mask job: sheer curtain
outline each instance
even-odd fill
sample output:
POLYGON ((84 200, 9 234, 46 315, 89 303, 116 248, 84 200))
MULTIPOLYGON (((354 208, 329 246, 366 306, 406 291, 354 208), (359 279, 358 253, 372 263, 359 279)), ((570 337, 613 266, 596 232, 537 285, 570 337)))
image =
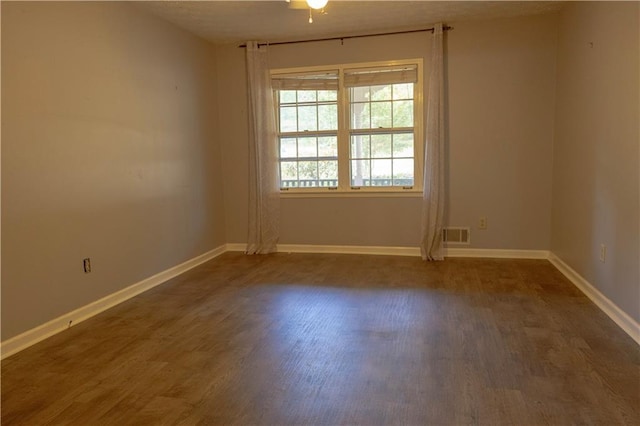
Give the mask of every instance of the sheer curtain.
POLYGON ((257 42, 247 42, 246 50, 249 128, 249 215, 248 234, 246 254, 262 254, 275 252, 279 234, 279 193, 278 170, 277 141, 275 115, 268 65, 267 46, 259 46, 257 42))
POLYGON ((444 211, 444 96, 443 45, 443 27, 441 23, 434 26, 432 42, 432 54, 428 96, 427 101, 427 111, 424 171, 424 179, 422 208, 421 241, 420 247, 423 260, 443 260, 442 235, 442 227, 444 211))

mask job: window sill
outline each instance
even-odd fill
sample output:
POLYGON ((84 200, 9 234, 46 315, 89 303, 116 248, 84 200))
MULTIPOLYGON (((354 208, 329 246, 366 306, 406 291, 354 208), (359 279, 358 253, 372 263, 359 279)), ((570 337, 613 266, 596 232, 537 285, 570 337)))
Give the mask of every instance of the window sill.
POLYGON ((296 190, 280 191, 280 198, 366 198, 422 198, 422 190, 413 189, 411 190, 396 191, 392 190, 359 190, 341 191, 335 190, 310 190, 296 190))

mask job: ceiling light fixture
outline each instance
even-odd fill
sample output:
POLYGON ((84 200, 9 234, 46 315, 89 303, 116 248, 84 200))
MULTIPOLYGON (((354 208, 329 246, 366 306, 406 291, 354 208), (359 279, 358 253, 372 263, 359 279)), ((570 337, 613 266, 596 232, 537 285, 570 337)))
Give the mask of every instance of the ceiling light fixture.
POLYGON ((324 8, 327 4, 329 0, 306 0, 306 2, 309 7, 309 23, 313 23, 312 9, 313 10, 319 10, 322 12, 321 13, 325 14, 324 8))
POLYGON ((306 0, 307 3, 310 8, 318 10, 324 8, 328 2, 328 0, 306 0))
POLYGON ((285 0, 289 5, 290 9, 309 9, 309 18, 308 22, 313 24, 313 10, 318 11, 322 14, 326 14, 325 7, 328 3, 329 0, 285 0))

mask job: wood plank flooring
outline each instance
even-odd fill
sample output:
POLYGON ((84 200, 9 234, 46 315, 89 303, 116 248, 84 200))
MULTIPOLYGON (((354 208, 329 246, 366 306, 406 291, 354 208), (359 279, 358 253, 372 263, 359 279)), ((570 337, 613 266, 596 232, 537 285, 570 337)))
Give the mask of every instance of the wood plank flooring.
POLYGON ((2 362, 2 425, 133 425, 264 424, 445 425, 640 424, 640 347, 546 261, 540 260, 449 259, 438 263, 424 263, 419 258, 371 256, 299 254, 257 256, 227 253, 191 271, 7 359, 2 362))

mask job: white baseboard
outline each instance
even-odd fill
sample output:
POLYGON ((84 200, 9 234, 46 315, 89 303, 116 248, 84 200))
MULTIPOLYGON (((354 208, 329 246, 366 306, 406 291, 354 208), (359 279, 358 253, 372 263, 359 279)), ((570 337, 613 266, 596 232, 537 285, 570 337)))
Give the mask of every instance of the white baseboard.
POLYGON ((403 247, 381 246, 354 246, 332 245, 311 245, 289 244, 278 244, 278 252, 291 253, 310 253, 345 254, 385 255, 404 256, 420 256, 420 249, 416 247, 403 247))
MULTIPOLYGON (((401 247, 379 246, 354 246, 332 245, 315 245, 293 244, 277 244, 277 253, 305 253, 328 254, 354 254, 377 255, 420 256, 420 250, 416 247, 401 247)), ((246 248, 246 244, 242 243, 227 243, 227 251, 240 252, 244 252, 246 248)))
POLYGON ((245 252, 247 244, 245 243, 227 243, 225 246, 225 250, 229 252, 245 252))
POLYGON ((594 286, 553 253, 550 252, 549 261, 604 312, 608 316, 623 330, 640 345, 640 324, 623 311, 613 302, 604 295, 594 286))
POLYGON ((530 250, 508 249, 485 249, 463 248, 445 248, 445 257, 456 257, 479 258, 500 258, 523 259, 549 259, 549 251, 545 250, 530 250))
MULTIPOLYGON (((287 253, 320 253, 343 254, 389 255, 394 256, 421 256, 419 247, 370 246, 321 245, 284 244, 278 244, 277 248, 278 252, 287 253)), ((462 257, 495 258, 538 259, 548 259, 550 253, 545 250, 474 249, 472 248, 445 248, 444 253, 446 257, 462 257)), ((247 244, 239 243, 231 243, 227 245, 227 251, 244 251, 247 244)))
POLYGON ((223 245, 143 280, 123 289, 52 320, 46 323, 0 343, 1 360, 5 358, 85 320, 156 286, 224 253, 228 249, 223 245))

